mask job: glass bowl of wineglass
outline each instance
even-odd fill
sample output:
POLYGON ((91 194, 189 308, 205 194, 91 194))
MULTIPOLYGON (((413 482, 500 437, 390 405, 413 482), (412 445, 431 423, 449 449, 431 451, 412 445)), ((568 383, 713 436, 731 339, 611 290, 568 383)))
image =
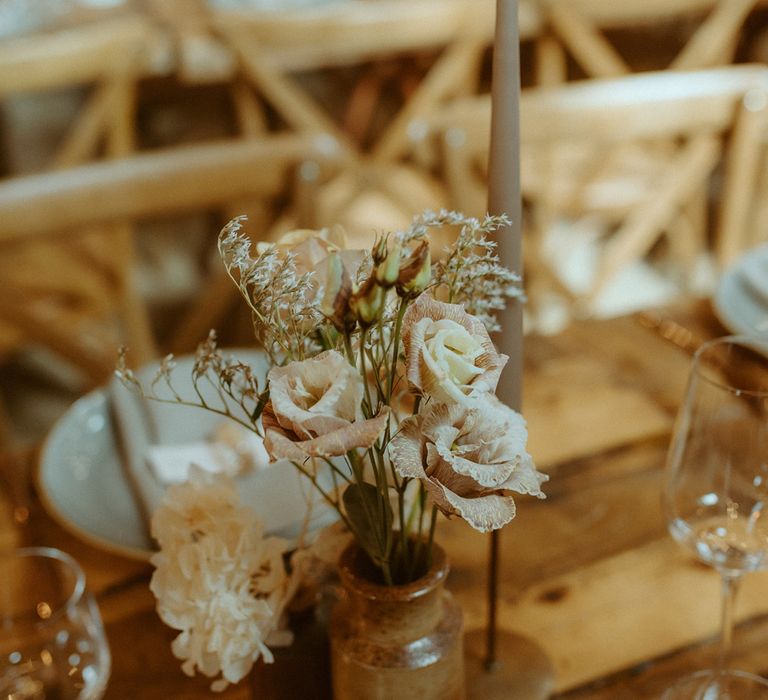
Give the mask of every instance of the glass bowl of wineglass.
POLYGON ((684 401, 678 414, 669 451, 663 490, 663 505, 670 532, 675 540, 720 573, 722 582, 722 601, 720 646, 717 663, 713 669, 700 671, 670 688, 665 698, 768 698, 768 690, 761 679, 728 668, 733 628, 734 603, 739 584, 744 574, 768 567, 768 387, 768 345, 765 341, 741 336, 731 336, 710 341, 701 346, 694 357, 684 401), (754 684, 748 695, 738 695, 738 687, 754 684))
POLYGON ((104 694, 111 667, 111 658, 98 607, 86 587, 83 571, 73 558, 61 551, 51 548, 36 547, 20 549, 0 554, 0 697, 16 700, 98 700, 104 694))

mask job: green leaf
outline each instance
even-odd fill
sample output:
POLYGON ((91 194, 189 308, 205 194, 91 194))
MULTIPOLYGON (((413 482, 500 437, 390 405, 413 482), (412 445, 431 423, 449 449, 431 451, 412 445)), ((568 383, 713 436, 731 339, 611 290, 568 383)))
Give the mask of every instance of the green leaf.
POLYGON ((376 564, 380 564, 388 560, 392 542, 392 530, 393 514, 388 498, 380 493, 374 485, 367 483, 360 484, 350 484, 343 493, 343 502, 346 513, 358 542, 376 564))
POLYGON ((250 419, 254 424, 261 415, 263 411, 265 406, 269 400, 270 394, 268 387, 259 394, 257 403, 253 411, 251 412, 250 419))

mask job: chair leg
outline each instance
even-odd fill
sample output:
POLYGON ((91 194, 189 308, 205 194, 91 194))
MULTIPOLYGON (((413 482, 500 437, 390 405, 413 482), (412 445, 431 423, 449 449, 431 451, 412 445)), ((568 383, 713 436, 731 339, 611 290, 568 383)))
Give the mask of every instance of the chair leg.
POLYGON ((10 448, 12 444, 13 426, 5 400, 2 394, 0 392, 0 452, 10 448))
POLYGON ((755 89, 745 97, 733 134, 726 169, 725 182, 715 242, 716 261, 722 269, 732 262, 748 244, 747 230, 749 214, 752 205, 761 157, 764 153, 763 149, 755 148, 755 143, 761 143, 768 132, 768 91, 755 89))
POLYGON ((538 38, 535 43, 536 57, 536 86, 550 86, 559 85, 565 82, 567 78, 567 58, 562 44, 552 35, 547 33, 538 38))
POLYGON ((668 175, 659 182, 655 193, 648 201, 634 208, 621 227, 606 245, 604 254, 591 288, 587 296, 587 302, 591 304, 619 269, 631 261, 645 255, 663 230, 667 228, 670 222, 677 213, 704 184, 716 165, 721 151, 720 142, 716 137, 706 135, 695 137, 682 149, 668 175))
POLYGON ((676 272, 686 290, 692 290, 692 274, 700 257, 707 249, 706 231, 707 217, 707 193, 705 189, 695 195, 670 225, 668 233, 670 253, 670 259, 674 263, 676 272))

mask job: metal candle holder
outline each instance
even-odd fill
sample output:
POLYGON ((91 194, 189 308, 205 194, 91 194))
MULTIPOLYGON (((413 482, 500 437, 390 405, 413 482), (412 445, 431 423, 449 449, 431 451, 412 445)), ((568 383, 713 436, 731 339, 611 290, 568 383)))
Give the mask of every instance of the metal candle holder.
MULTIPOLYGON (((518 10, 518 0, 497 0, 493 58, 491 136, 488 180, 489 184, 488 209, 491 214, 508 214, 512 224, 498 232, 499 255, 503 264, 522 276, 522 261, 519 112, 520 76, 518 10)), ((487 622, 485 630, 470 632, 466 638, 467 683, 468 697, 489 700, 496 698, 526 698, 531 700, 548 697, 553 687, 553 670, 548 658, 532 640, 498 629, 498 587, 501 532, 493 531, 490 536, 487 588, 487 622)), ((502 330, 499 349, 510 357, 498 389, 501 399, 513 409, 520 410, 523 363, 522 304, 516 301, 507 306, 499 319, 502 330)))

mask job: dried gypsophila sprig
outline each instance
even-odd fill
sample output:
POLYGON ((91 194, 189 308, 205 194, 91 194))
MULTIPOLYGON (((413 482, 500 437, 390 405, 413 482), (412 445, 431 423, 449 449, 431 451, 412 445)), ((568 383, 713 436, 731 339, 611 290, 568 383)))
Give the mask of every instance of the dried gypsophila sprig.
POLYGON ((456 225, 461 227, 458 235, 452 245, 446 249, 446 257, 433 265, 431 290, 436 298, 444 298, 449 303, 463 304, 466 311, 480 319, 491 333, 501 330, 495 312, 504 310, 508 299, 524 299, 520 276, 511 271, 501 264, 497 251, 497 243, 488 237, 491 233, 510 224, 508 217, 487 215, 480 219, 442 210, 438 215, 427 215, 423 221, 423 226, 456 225))
POLYGON ((396 233, 394 238, 401 245, 404 259, 414 246, 429 240, 430 230, 448 227, 459 227, 459 232, 452 245, 445 248, 445 258, 434 262, 432 268, 432 277, 429 289, 435 297, 451 303, 463 304, 467 312, 480 318, 490 332, 500 331, 494 312, 502 310, 509 299, 524 299, 520 277, 502 265, 498 256, 496 242, 489 239, 489 235, 501 228, 509 225, 511 220, 505 215, 495 216, 487 215, 483 218, 469 217, 458 212, 442 209, 438 213, 427 211, 414 218, 408 229, 396 233))
POLYGON ((418 243, 429 238, 430 229, 441 228, 449 226, 466 226, 488 234, 503 225, 507 225, 509 221, 505 216, 497 217, 486 216, 483 220, 467 216, 459 212, 445 209, 441 209, 437 212, 427 210, 414 217, 409 227, 405 230, 395 232, 394 237, 404 248, 413 243, 418 243))
POLYGON ((316 326, 324 320, 319 306, 322 295, 313 283, 313 272, 298 275, 294 256, 290 253, 280 253, 276 246, 267 246, 253 258, 251 254, 251 241, 242 231, 242 223, 247 217, 241 216, 230 221, 220 233, 218 244, 219 253, 229 276, 236 285, 252 311, 255 333, 275 365, 286 361, 303 359, 320 351, 314 335, 316 326))
POLYGON ((261 389, 252 367, 234 358, 224 356, 217 345, 215 332, 211 330, 206 340, 198 345, 191 375, 194 397, 183 397, 173 384, 173 375, 176 365, 173 355, 168 355, 162 359, 157 370, 146 387, 127 365, 127 349, 122 346, 118 352, 118 361, 115 373, 125 387, 152 401, 198 407, 230 418, 246 428, 260 434, 258 420, 269 396, 268 388, 261 389), (233 410, 233 405, 240 407, 240 412, 233 410))

